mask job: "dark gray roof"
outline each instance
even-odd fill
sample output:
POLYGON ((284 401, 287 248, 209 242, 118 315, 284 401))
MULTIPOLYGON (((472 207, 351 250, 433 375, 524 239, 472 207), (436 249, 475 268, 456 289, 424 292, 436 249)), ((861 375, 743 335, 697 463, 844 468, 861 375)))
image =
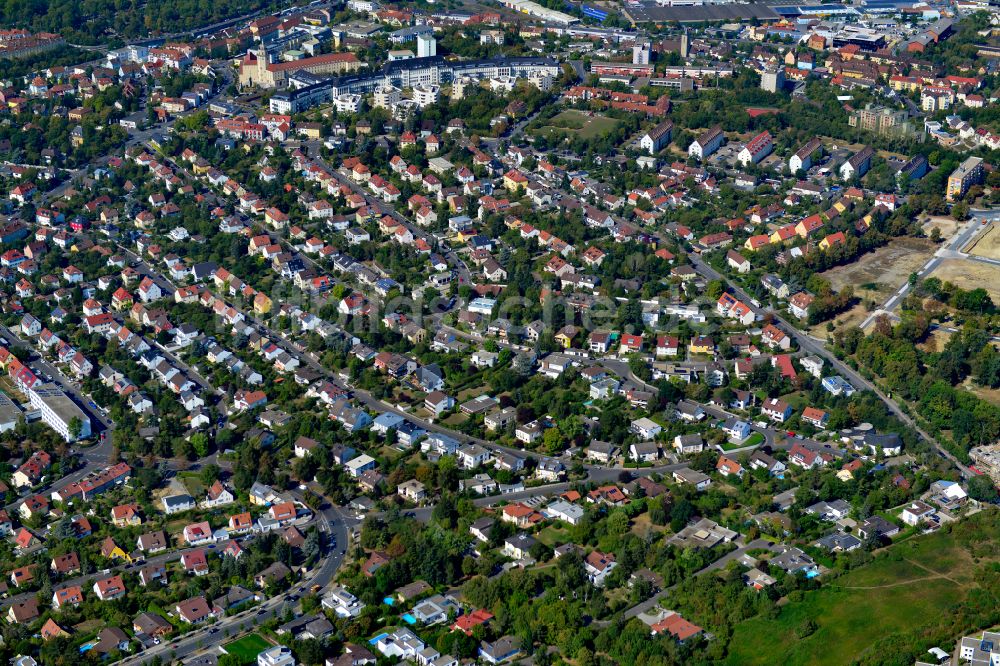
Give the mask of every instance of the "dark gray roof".
POLYGON ((636 23, 649 22, 690 22, 735 21, 752 19, 775 20, 781 17, 776 11, 767 5, 757 3, 735 4, 670 7, 649 6, 627 7, 624 13, 636 23))

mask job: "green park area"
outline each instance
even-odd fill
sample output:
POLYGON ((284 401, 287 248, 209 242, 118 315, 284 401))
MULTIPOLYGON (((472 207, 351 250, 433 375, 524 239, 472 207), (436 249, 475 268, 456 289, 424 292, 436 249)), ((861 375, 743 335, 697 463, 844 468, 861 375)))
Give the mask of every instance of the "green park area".
MULTIPOLYGON (((954 632, 972 632, 977 626, 962 626, 963 620, 946 617, 949 609, 961 603, 968 609, 977 598, 998 592, 981 587, 981 580, 996 580, 979 575, 982 569, 1000 559, 999 514, 995 511, 986 511, 947 530, 898 543, 878 553, 873 562, 827 582, 817 591, 801 593, 780 606, 776 618, 757 617, 736 625, 730 644, 727 664, 837 665, 856 663, 866 650, 897 635, 902 643, 924 640, 954 640, 954 632)), ((969 610, 968 618, 973 621, 979 615, 969 610)))

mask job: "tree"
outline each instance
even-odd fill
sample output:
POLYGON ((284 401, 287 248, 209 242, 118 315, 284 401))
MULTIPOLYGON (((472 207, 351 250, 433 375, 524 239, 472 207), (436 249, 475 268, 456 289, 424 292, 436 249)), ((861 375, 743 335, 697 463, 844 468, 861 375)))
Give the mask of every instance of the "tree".
POLYGON ((207 435, 204 433, 199 432, 192 435, 190 439, 192 448, 197 457, 202 458, 208 455, 210 448, 210 444, 207 435))
POLYGON ((72 519, 68 516, 65 516, 56 522, 51 531, 51 537, 55 540, 71 539, 77 537, 72 523, 72 519))
POLYGON ((519 353, 515 357, 512 364, 512 368, 515 373, 520 376, 523 377, 530 375, 532 371, 533 362, 531 356, 523 353, 519 353))
POLYGON ((206 127, 210 123, 210 118, 207 111, 202 110, 194 113, 183 119, 182 122, 185 128, 190 131, 197 131, 206 127))
POLYGON ((817 627, 816 623, 811 618, 807 618, 795 630, 797 637, 801 638, 805 638, 812 634, 816 631, 817 627))
POLYGON ((608 531, 613 534, 620 535, 625 534, 629 528, 629 518, 623 509, 616 509, 609 515, 607 523, 608 525, 608 531))
POLYGON ((317 639, 308 639, 306 640, 297 640, 293 642, 294 652, 299 658, 299 661, 304 664, 320 664, 324 662, 322 645, 317 639))
POLYGON ((307 561, 314 561, 318 559, 321 554, 321 537, 320 532, 314 528, 307 532, 303 546, 303 554, 307 561))
POLYGON ((551 454, 558 453, 562 447, 562 436, 558 428, 547 428, 543 434, 543 445, 547 453, 551 454))
POLYGON ((992 480, 987 476, 972 476, 967 483, 969 497, 981 502, 995 502, 1000 498, 1000 494, 992 480))
POLYGON ((458 469, 456 457, 449 455, 443 455, 438 462, 438 475, 440 487, 444 490, 453 490, 457 488, 458 484, 458 469))
POLYGON ((983 386, 994 388, 1000 385, 1000 354, 992 344, 986 344, 972 360, 971 366, 976 382, 983 386))
POLYGON ((82 433, 83 423, 80 417, 74 415, 71 419, 68 425, 68 431, 72 439, 79 439, 82 433))
POLYGON ((529 550, 529 554, 538 562, 544 562, 550 560, 553 554, 552 548, 540 541, 536 541, 529 550))
POLYGON ((453 527, 458 517, 458 513, 456 507, 454 497, 451 493, 443 493, 440 500, 435 506, 432 512, 433 519, 449 528, 453 527))
POLYGON ((206 487, 210 487, 219 478, 220 468, 214 464, 207 464, 200 471, 199 476, 201 481, 206 487))
POLYGON ((674 532, 678 532, 685 527, 690 520, 696 513, 695 507, 685 498, 678 501, 671 509, 671 527, 674 532))
POLYGON ((722 295, 725 289, 725 283, 721 280, 712 280, 707 284, 705 293, 707 298, 713 301, 717 301, 722 295))

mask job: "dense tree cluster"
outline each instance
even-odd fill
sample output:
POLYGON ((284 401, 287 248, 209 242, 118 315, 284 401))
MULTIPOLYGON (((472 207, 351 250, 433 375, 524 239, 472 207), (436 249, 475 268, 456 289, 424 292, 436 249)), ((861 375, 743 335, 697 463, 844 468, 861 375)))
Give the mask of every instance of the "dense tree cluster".
POLYGON ((195 0, 167 0, 159 2, 141 0, 8 0, 0 5, 0 21, 4 25, 62 34, 70 43, 85 44, 96 44, 112 39, 130 39, 163 33, 170 34, 200 27, 259 10, 269 10, 282 4, 272 0, 220 0, 208 3, 195 0))
POLYGON ((894 327, 884 320, 877 321, 876 330, 867 337, 857 328, 837 333, 836 344, 840 350, 855 357, 860 364, 870 369, 881 378, 889 389, 903 398, 916 404, 921 416, 939 431, 948 431, 963 452, 974 446, 992 443, 1000 436, 1000 412, 992 405, 958 386, 970 375, 979 383, 991 386, 997 382, 998 363, 996 350, 989 342, 989 336, 980 329, 967 328, 953 335, 941 352, 927 352, 915 346, 928 332, 927 320, 919 315, 894 327))

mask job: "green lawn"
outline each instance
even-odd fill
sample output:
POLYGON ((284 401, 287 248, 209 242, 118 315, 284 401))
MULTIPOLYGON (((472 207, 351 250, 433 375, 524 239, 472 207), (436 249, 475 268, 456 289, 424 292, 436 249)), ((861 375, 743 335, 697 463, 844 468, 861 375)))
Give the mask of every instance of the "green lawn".
POLYGON ((245 661, 256 663, 257 655, 262 651, 271 646, 271 643, 261 636, 257 634, 249 634, 239 639, 228 644, 222 647, 226 652, 235 656, 245 661))
POLYGON ((567 528, 558 527, 554 525, 550 525, 536 534, 536 538, 541 542, 553 548, 568 542, 569 537, 567 528))
POLYGON ((782 399, 790 404, 795 411, 800 411, 810 404, 807 396, 797 391, 781 396, 782 399))
POLYGON ((825 583, 820 590, 806 593, 803 598, 784 604, 776 619, 755 618, 735 626, 726 663, 734 665, 837 665, 850 663, 877 640, 901 630, 922 626, 953 604, 960 603, 976 585, 974 574, 978 565, 972 561, 967 549, 970 541, 979 541, 977 549, 997 557, 996 534, 987 529, 995 520, 976 516, 958 525, 954 532, 921 536, 893 546, 880 554, 873 563, 825 583), (808 620, 815 622, 817 630, 805 638, 796 638, 796 630, 808 620), (983 544, 984 537, 993 544, 983 544))
POLYGON ((197 498, 202 496, 206 491, 205 487, 197 473, 191 472, 183 472, 178 474, 178 477, 184 485, 191 496, 197 498))
POLYGON ((733 442, 727 440, 722 446, 723 450, 728 451, 761 444, 764 440, 764 436, 758 432, 753 432, 745 441, 733 443, 733 442))
POLYGON ((923 623, 930 617, 963 598, 965 592, 947 580, 940 579, 876 590, 856 590, 825 589, 807 596, 807 601, 790 603, 784 607, 775 621, 757 619, 737 625, 730 647, 730 654, 726 663, 744 665, 838 665, 849 664, 867 647, 888 633, 923 623), (809 619, 819 627, 814 633, 802 639, 796 638, 795 630, 809 619))
POLYGON ((533 130, 537 134, 544 134, 551 138, 552 137, 576 134, 585 139, 590 139, 606 134, 614 129, 619 121, 598 114, 590 115, 585 112, 574 109, 568 109, 551 118, 548 123, 533 130))

